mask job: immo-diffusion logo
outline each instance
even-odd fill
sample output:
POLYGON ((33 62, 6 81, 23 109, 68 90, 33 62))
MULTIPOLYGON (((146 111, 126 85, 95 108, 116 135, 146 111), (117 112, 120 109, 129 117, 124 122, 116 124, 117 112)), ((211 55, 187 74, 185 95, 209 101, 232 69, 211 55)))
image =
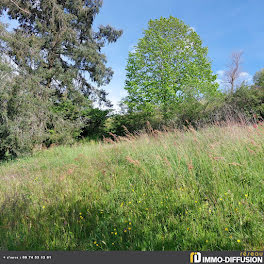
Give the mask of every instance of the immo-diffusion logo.
POLYGON ((217 253, 212 256, 201 256, 203 255, 199 252, 191 252, 190 255, 190 263, 215 263, 227 263, 231 264, 236 263, 263 263, 263 255, 251 255, 229 256, 217 256, 217 253))
POLYGON ((190 263, 200 263, 202 259, 201 253, 199 252, 191 252, 190 255, 190 263))

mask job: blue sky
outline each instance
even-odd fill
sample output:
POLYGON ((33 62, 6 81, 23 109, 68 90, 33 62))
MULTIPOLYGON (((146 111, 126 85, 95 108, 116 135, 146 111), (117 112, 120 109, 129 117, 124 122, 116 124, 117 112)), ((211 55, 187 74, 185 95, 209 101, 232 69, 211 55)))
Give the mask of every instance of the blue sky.
POLYGON ((108 24, 124 31, 122 37, 115 43, 109 45, 102 51, 107 55, 108 61, 108 65, 112 67, 115 73, 111 83, 103 88, 109 93, 109 98, 116 105, 119 100, 126 95, 123 88, 126 74, 125 70, 128 54, 137 43, 138 39, 142 37, 143 30, 147 28, 147 24, 150 19, 173 16, 182 20, 191 27, 193 27, 200 36, 204 45, 208 47, 209 51, 208 55, 212 62, 212 67, 214 72, 219 74, 219 79, 229 62, 230 54, 234 51, 242 50, 244 52, 243 57, 242 71, 243 78, 250 82, 253 74, 264 66, 264 21, 263 17, 264 5, 264 0, 161 0, 104 0, 103 6, 99 14, 95 20, 95 26, 104 25, 108 24))

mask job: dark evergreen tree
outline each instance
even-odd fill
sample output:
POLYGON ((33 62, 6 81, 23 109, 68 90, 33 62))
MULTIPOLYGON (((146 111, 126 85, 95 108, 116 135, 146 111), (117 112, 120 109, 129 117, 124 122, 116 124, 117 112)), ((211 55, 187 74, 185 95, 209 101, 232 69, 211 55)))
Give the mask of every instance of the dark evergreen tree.
POLYGON ((9 49, 8 54, 15 62, 19 67, 24 68, 31 74, 36 74, 41 77, 43 85, 52 89, 59 99, 63 94, 72 99, 76 98, 76 91, 80 92, 94 100, 97 98, 101 101, 106 101, 106 94, 104 90, 98 89, 95 85, 99 87, 109 83, 113 74, 112 68, 106 67, 106 59, 105 55, 101 53, 101 49, 108 43, 115 42, 122 34, 122 30, 117 30, 108 25, 106 26, 100 26, 98 31, 94 32, 92 27, 95 17, 99 12, 102 2, 101 0, 44 0, 34 1, 30 0, 26 1, 22 0, 4 0, 0 5, 0 10, 2 14, 5 9, 10 18, 18 20, 19 26, 15 31, 15 36, 9 41, 5 39, 8 43, 9 49))
POLYGON ((71 137, 77 137, 88 122, 92 116, 83 114, 91 111, 86 110, 92 108, 91 103, 96 101, 110 105, 105 92, 100 87, 110 82, 113 73, 112 69, 106 66, 106 57, 102 52, 102 48, 107 44, 115 41, 121 36, 122 32, 109 26, 100 26, 97 32, 93 31, 93 22, 102 5, 102 1, 96 0, 83 1, 79 0, 41 0, 37 1, 11 0, 2 0, 0 4, 0 16, 6 11, 9 17, 18 21, 18 27, 11 32, 6 31, 4 24, 0 23, 0 53, 1 57, 0 66, 0 99, 1 103, 0 126, 1 141, 0 146, 0 159, 8 154, 15 156, 32 149, 34 145, 43 142, 49 144, 55 142, 60 143, 71 137), (8 75, 8 81, 3 79, 8 75))

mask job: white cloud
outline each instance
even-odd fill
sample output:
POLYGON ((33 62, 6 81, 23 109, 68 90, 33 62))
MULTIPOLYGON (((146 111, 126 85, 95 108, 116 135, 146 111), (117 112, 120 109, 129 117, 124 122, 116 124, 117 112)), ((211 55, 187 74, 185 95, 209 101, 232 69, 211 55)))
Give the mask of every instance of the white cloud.
POLYGON ((240 75, 240 77, 247 78, 251 75, 250 74, 246 72, 241 72, 240 75))
POLYGON ((223 77, 225 72, 224 70, 219 70, 215 73, 220 77, 223 77))
POLYGON ((217 78, 216 81, 220 86, 223 82, 221 79, 217 78))
POLYGON ((241 81, 245 81, 249 83, 252 83, 253 79, 253 77, 250 73, 246 72, 241 72, 239 76, 241 81))

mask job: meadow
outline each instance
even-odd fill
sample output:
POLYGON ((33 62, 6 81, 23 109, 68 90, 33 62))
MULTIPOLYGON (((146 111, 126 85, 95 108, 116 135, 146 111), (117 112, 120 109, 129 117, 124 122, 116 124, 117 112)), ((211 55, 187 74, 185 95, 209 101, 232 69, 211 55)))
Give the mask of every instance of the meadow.
POLYGON ((114 137, 101 142, 78 143, 72 146, 60 146, 36 151, 32 156, 0 163, 0 250, 170 250, 264 250, 264 125, 250 125, 226 124, 201 129, 197 131, 191 128, 184 131, 174 130, 155 131, 150 128, 146 132, 133 135, 128 133, 126 137, 114 137))

